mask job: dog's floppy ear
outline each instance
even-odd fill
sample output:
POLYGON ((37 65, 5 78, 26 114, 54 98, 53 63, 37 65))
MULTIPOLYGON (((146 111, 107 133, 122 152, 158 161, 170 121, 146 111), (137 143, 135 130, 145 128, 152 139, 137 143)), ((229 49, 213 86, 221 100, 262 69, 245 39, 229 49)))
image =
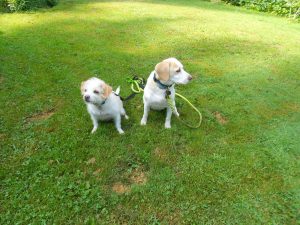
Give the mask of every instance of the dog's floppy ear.
POLYGON ((81 82, 81 87, 80 88, 82 96, 84 94, 85 86, 86 81, 82 81, 84 82, 81 82))
POLYGON ((170 66, 169 62, 165 61, 159 63, 155 66, 155 70, 160 80, 164 81, 168 81, 169 80, 170 72, 170 66))
POLYGON ((112 93, 112 87, 106 84, 103 85, 104 91, 103 95, 105 99, 106 98, 112 93))

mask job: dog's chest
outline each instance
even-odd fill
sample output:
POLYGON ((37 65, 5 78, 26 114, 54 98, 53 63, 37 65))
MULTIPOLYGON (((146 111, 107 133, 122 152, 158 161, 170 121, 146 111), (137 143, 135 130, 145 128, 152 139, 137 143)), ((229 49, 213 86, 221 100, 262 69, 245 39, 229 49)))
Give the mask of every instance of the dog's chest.
POLYGON ((113 119, 113 115, 108 112, 101 112, 101 110, 98 116, 99 119, 104 121, 113 119))
MULTIPOLYGON (((156 83, 153 82, 153 76, 152 78, 150 74, 150 77, 148 78, 146 86, 144 92, 144 100, 146 104, 150 106, 150 108, 156 110, 160 110, 164 109, 168 107, 168 103, 166 99, 166 93, 167 91, 168 90, 159 88, 156 83)), ((175 90, 173 86, 172 87, 168 89, 170 93, 169 98, 174 99, 175 97, 175 90)))
POLYGON ((167 106, 167 102, 165 97, 163 96, 153 96, 153 98, 151 98, 149 102, 151 106, 151 107, 155 108, 154 107, 158 108, 165 107, 167 106))
POLYGON ((92 107, 94 108, 89 108, 89 113, 93 114, 95 116, 100 120, 104 120, 103 121, 112 119, 113 117, 113 115, 110 110, 108 110, 103 107, 104 108, 100 108, 92 107))
POLYGON ((150 105, 151 109, 157 110, 161 110, 166 108, 168 105, 166 98, 166 96, 165 92, 162 92, 158 93, 152 93, 151 97, 148 99, 147 103, 150 105))

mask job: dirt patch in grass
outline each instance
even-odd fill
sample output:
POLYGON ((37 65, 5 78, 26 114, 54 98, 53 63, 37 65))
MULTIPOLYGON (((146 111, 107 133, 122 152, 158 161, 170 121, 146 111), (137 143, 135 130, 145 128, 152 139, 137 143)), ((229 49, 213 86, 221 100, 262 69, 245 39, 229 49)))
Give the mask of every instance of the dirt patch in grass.
POLYGON ((130 179, 134 184, 143 185, 147 182, 147 178, 146 175, 143 171, 139 169, 135 169, 132 173, 130 179))
POLYGON ((96 161, 95 157, 91 158, 85 163, 90 164, 94 164, 96 161))
POLYGON ((163 160, 167 157, 167 156, 166 152, 162 149, 158 147, 154 149, 154 154, 158 159, 163 160))
POLYGON ((26 122, 30 122, 28 123, 38 121, 45 120, 51 117, 54 113, 54 109, 50 109, 50 110, 35 114, 26 118, 26 122))
POLYGON ((114 184, 112 188, 112 190, 118 194, 122 194, 130 192, 131 188, 131 187, 120 182, 118 182, 114 184))
POLYGON ((6 139, 7 136, 5 135, 7 134, 1 133, 0 134, 0 140, 2 140, 6 139))
MULTIPOLYGON (((289 111, 295 112, 299 112, 300 110, 300 105, 296 103, 294 103, 288 102, 290 103, 286 103, 282 104, 281 111, 286 111, 291 112, 289 111)), ((281 113, 284 114, 284 113, 285 112, 281 113)))
POLYGON ((145 185, 147 181, 147 177, 145 172, 141 169, 143 168, 136 168, 129 174, 125 175, 127 178, 129 184, 127 185, 121 182, 117 182, 112 185, 112 190, 118 194, 121 194, 128 193, 131 191, 132 185, 145 185))
POLYGON ((227 118, 226 118, 219 112, 217 111, 213 113, 213 114, 219 123, 223 125, 227 123, 228 122, 227 118))

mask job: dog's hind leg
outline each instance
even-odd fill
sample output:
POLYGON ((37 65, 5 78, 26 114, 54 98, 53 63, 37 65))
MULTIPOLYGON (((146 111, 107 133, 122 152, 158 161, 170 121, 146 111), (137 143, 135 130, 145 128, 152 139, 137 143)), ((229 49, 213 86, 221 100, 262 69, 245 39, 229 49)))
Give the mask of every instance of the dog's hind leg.
POLYGON ((130 119, 129 118, 127 114, 126 113, 125 109, 123 108, 122 107, 121 114, 121 115, 125 117, 126 120, 130 119))
POLYGON ((121 127, 121 116, 119 113, 114 119, 116 129, 118 130, 119 134, 123 134, 124 132, 121 127))
POLYGON ((141 125, 146 125, 148 116, 150 109, 150 107, 145 101, 144 106, 144 113, 141 121, 141 125))

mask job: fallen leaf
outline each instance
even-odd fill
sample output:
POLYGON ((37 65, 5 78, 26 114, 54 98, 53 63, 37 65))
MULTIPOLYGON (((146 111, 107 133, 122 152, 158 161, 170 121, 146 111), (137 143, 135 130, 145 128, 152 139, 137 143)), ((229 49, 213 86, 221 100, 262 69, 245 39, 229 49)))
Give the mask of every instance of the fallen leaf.
POLYGON ((97 170, 93 172, 93 175, 97 176, 102 170, 101 169, 97 169, 97 170))
POLYGON ((96 160, 94 157, 90 159, 87 161, 87 164, 93 164, 97 161, 96 160))

